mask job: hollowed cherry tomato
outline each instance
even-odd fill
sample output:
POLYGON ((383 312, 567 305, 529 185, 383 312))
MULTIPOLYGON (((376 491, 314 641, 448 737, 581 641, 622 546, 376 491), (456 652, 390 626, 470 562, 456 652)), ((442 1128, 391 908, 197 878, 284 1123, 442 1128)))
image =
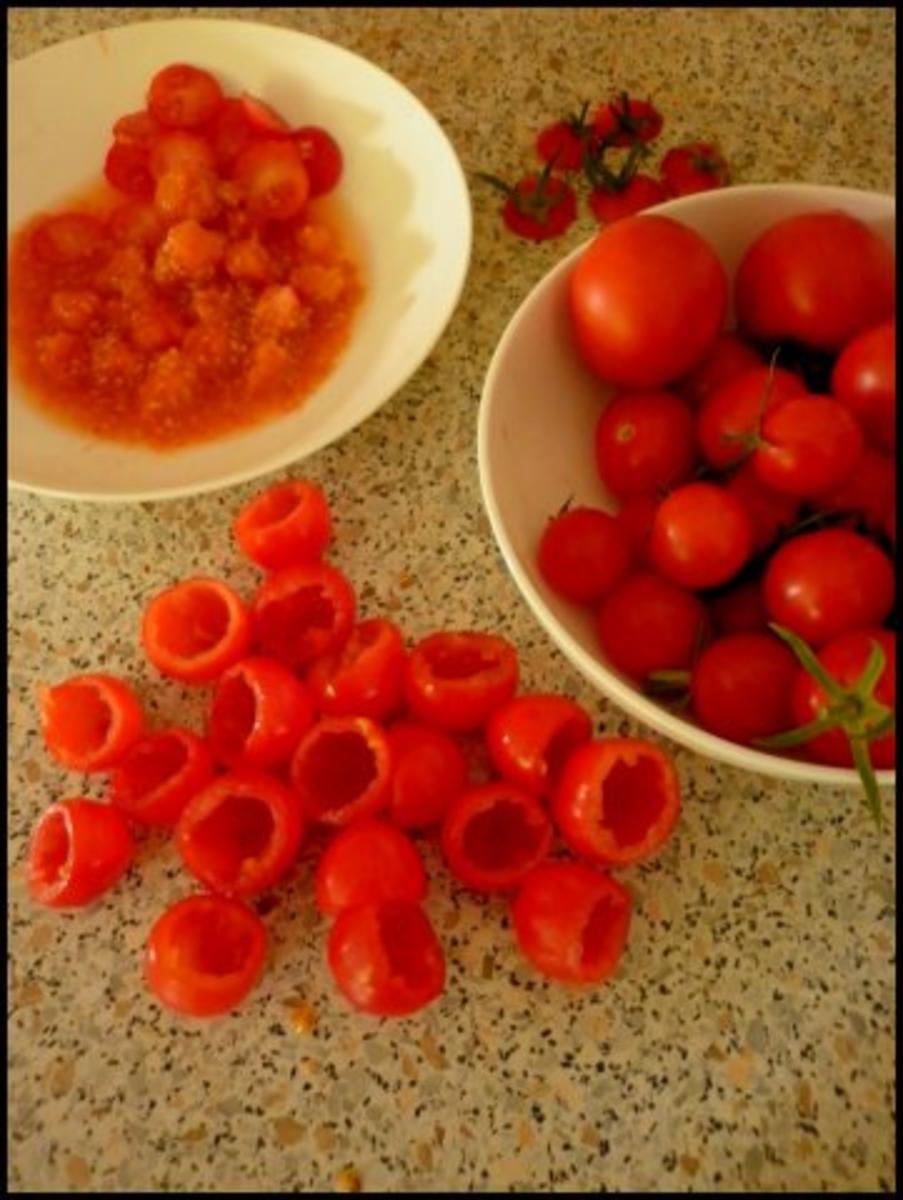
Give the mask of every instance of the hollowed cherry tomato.
POLYGON ((570 753, 592 736, 592 720, 580 705, 566 697, 554 694, 534 693, 515 697, 491 715, 486 728, 486 743, 494 766, 502 777, 539 795, 550 794, 570 753))
POLYGON ((552 840, 552 825, 540 802, 533 794, 507 782, 492 782, 463 792, 450 804, 442 829, 441 839, 444 856, 453 875, 470 889, 487 893, 508 891, 516 887, 530 870, 547 856, 552 840))
POLYGON ((320 712, 330 716, 361 716, 383 721, 397 711, 403 703, 406 654, 402 633, 392 622, 382 618, 371 618, 356 625, 342 648, 314 661, 306 676, 320 712))
POLYGON ((190 798, 207 786, 214 776, 213 757, 205 741, 189 730, 174 728, 149 734, 133 745, 110 775, 110 801, 136 823, 149 826, 173 826, 190 798))
POLYGON ((346 909, 363 904, 377 904, 392 900, 402 900, 417 904, 427 893, 427 878, 420 855, 411 840, 394 826, 380 820, 364 819, 339 832, 325 850, 318 864, 315 879, 315 891, 318 908, 326 916, 334 917, 346 909))
POLYGON ((170 128, 197 128, 204 125, 214 117, 223 99, 222 91, 216 79, 208 72, 186 64, 173 64, 157 72, 152 79, 148 94, 148 110, 159 123, 170 128))
POLYGON ((731 634, 716 639, 701 654, 693 669, 691 680, 691 702, 694 715, 704 728, 720 736, 736 742, 745 743, 780 732, 788 727, 790 720, 790 690, 798 671, 797 659, 788 648, 769 632, 731 634))
POLYGON ((282 569, 271 574, 257 592, 253 602, 253 618, 256 641, 263 653, 278 659, 295 670, 305 669, 316 658, 340 647, 348 638, 354 623, 356 603, 353 590, 347 579, 339 570, 324 563, 311 563, 282 569))
POLYGON ((154 190, 154 181, 150 172, 148 152, 139 146, 116 141, 109 147, 104 164, 104 175, 111 186, 130 196, 142 199, 152 197, 154 190))
POLYGON ((864 440, 857 422, 844 405, 827 397, 812 395, 791 398, 775 406, 765 415, 762 425, 762 443, 752 455, 753 466, 763 483, 774 490, 801 497, 814 496, 828 489, 838 487, 852 474, 863 452, 864 440))
POLYGON ((643 681, 653 671, 686 669, 703 642, 707 629, 706 610, 698 598, 690 592, 651 572, 641 572, 630 577, 603 602, 597 618, 597 631, 601 649, 611 665, 637 681, 643 681))
POLYGON ((746 460, 726 483, 727 491, 739 501, 749 518, 752 529, 752 547, 754 552, 764 550, 774 542, 783 531, 791 526, 799 514, 800 502, 798 497, 772 490, 762 480, 752 461, 746 460))
POLYGON ((805 393, 805 385, 799 377, 786 370, 759 365, 739 372, 714 389, 700 411, 697 432, 699 446, 707 462, 718 469, 724 469, 740 462, 749 455, 766 413, 784 400, 805 393))
POLYGON ((128 869, 134 855, 134 846, 126 817, 116 808, 84 798, 62 800, 47 808, 37 822, 30 841, 27 871, 28 891, 37 903, 54 908, 77 907, 89 904, 113 886, 128 869))
POLYGON ((595 430, 595 458, 600 479, 613 496, 626 499, 655 492, 683 482, 691 476, 695 462, 694 422, 691 410, 676 394, 665 391, 640 391, 623 393, 615 397, 601 412, 595 430))
POLYGON ((385 733, 378 724, 366 718, 326 718, 313 725, 301 740, 292 759, 291 778, 307 817, 326 826, 345 826, 363 817, 375 816, 387 805, 391 764, 389 747, 385 733))
POLYGON ((268 139, 253 143, 240 153, 235 163, 233 176, 244 191, 248 210, 252 216, 267 220, 283 220, 295 216, 305 208, 310 192, 309 180, 297 149, 291 141, 268 139))
POLYGON ((452 800, 464 789, 468 775, 467 763, 459 747, 449 736, 439 730, 412 722, 402 721, 394 724, 387 733, 391 757, 391 774, 388 815, 393 823, 403 829, 420 830, 439 824, 443 819, 452 800))
POLYGON ((660 572, 680 585, 694 589, 718 586, 734 577, 749 557, 752 549, 752 523, 740 502, 724 488, 713 484, 700 482, 685 485, 673 491, 661 502, 654 521, 650 542, 651 558, 660 572))
POLYGON ((281 764, 290 758, 301 737, 315 720, 315 706, 309 690, 283 663, 261 656, 253 656, 242 660, 223 674, 216 687, 208 717, 207 736, 212 752, 219 761, 233 768, 241 767, 265 769, 281 764))
POLYGON ((704 357, 675 387, 681 397, 698 410, 725 384, 747 371, 762 366, 760 353, 736 333, 731 331, 722 331, 716 338, 711 348, 704 357))
POLYGON ((888 453, 894 452, 896 442, 895 427, 896 418, 895 383, 895 320, 889 320, 860 334, 845 346, 834 366, 831 381, 831 393, 851 410, 872 445, 888 453))
POLYGON ((233 525, 234 537, 242 553, 253 562, 269 571, 320 560, 332 536, 331 520, 326 499, 321 489, 307 480, 297 479, 274 485, 253 499, 241 509, 233 525))
POLYGON ((73 677, 52 687, 40 689, 39 698, 41 727, 47 751, 60 763, 71 770, 89 772, 104 770, 118 763, 144 732, 144 715, 139 701, 132 688, 124 681, 105 674, 88 674, 73 677))
POLYGON ((312 197, 328 193, 335 188, 341 176, 343 168, 343 156, 338 144, 326 130, 316 126, 306 126, 296 130, 292 136, 310 181, 310 193, 312 197))
POLYGON ((189 684, 201 684, 213 681, 247 653, 251 637, 251 624, 248 611, 239 596, 224 582, 212 578, 196 577, 175 584, 154 596, 148 605, 142 623, 142 641, 147 658, 162 674, 189 684))
POLYGON ((472 730, 482 726, 494 710, 511 698, 517 688, 518 664, 515 650, 504 638, 477 632, 441 632, 429 636, 418 643, 411 652, 407 662, 405 688, 407 701, 411 712, 417 719, 450 731, 472 730))
POLYGON ((599 601, 628 573, 632 559, 631 546, 624 528, 615 517, 599 509, 582 506, 561 513, 547 523, 540 540, 538 552, 538 564, 542 575, 550 587, 569 600, 579 603, 599 601))

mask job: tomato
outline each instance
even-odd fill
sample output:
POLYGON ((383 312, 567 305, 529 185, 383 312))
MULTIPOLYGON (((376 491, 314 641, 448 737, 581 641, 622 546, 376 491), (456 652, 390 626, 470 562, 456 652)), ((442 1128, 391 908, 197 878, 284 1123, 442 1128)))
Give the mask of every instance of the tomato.
POLYGON ((801 497, 812 496, 841 485, 852 473, 862 455, 864 443, 860 428, 846 407, 828 397, 804 395, 786 400, 766 412, 762 425, 762 441, 752 456, 753 466, 762 482, 774 490, 801 497))
POLYGON ((805 385, 799 377, 780 368, 759 366, 738 373, 713 390, 699 413, 697 433, 700 448, 707 462, 718 469, 723 469, 740 462, 749 454, 753 447, 766 413, 783 401, 805 393, 805 385))
POLYGON ((403 705, 406 655, 402 634, 396 625, 384 618, 373 618, 356 625, 342 648, 315 660, 308 670, 307 680, 321 713, 332 716, 361 716, 384 721, 403 705))
POLYGON ((222 172, 229 172, 242 151, 247 148, 258 135, 251 123, 245 107, 239 99, 226 97, 206 132, 218 169, 222 172))
POLYGON ((242 553, 254 563, 269 570, 297 565, 320 560, 332 537, 332 523, 325 495, 317 485, 307 480, 295 479, 274 485, 258 495, 242 507, 233 524, 233 534, 242 553))
POLYGON ((333 137, 325 130, 317 126, 307 126, 296 129, 292 136, 309 179, 311 198, 332 191, 337 186, 343 170, 343 158, 341 150, 333 137))
POLYGON ((823 211, 789 217, 771 226, 748 247, 739 265, 735 281, 735 302, 740 328, 757 339, 776 341, 789 338, 810 347, 839 352, 852 337, 893 315, 895 298, 895 255, 882 238, 857 219, 839 211, 823 211))
POLYGON ((762 480, 752 461, 747 459, 726 483, 727 491, 739 501, 750 520, 752 527, 753 551, 758 553, 771 545, 781 533, 792 526, 800 511, 800 501, 798 497, 772 490, 762 480))
POLYGON ((146 248, 156 247, 164 239, 166 227, 162 217, 152 203, 130 200, 119 204, 112 212, 109 219, 109 231, 115 241, 146 248))
POLYGON ((309 180, 297 149, 290 141, 270 139, 254 142, 241 152, 235 162, 233 176, 244 192, 248 210, 251 215, 260 219, 281 220, 296 216, 305 208, 310 190, 309 180))
POLYGON ((538 133, 535 140, 535 148, 538 156, 544 163, 551 163, 556 170, 565 171, 574 171, 582 169, 584 158, 584 151, 591 139, 591 130, 585 120, 589 102, 585 102, 579 113, 571 114, 564 119, 547 124, 538 133))
POLYGON ((601 510, 583 506, 566 511, 549 520, 540 539, 538 554, 539 569, 547 584, 565 598, 578 603, 597 602, 628 574, 632 559, 630 543, 623 527, 616 518, 601 510))
POLYGON ((663 186, 655 179, 645 174, 635 173, 622 186, 615 188, 600 186, 594 187, 589 193, 587 203, 596 220, 602 225, 627 218, 667 199, 667 194, 663 186))
POLYGON ((640 572, 631 576, 605 599, 598 613, 597 630, 600 646, 609 664, 635 680, 642 681, 653 671, 685 669, 689 666, 706 633, 707 622, 705 607, 692 593, 651 572, 640 572))
POLYGON ((592 719, 580 705, 564 696, 542 693, 519 695, 493 713, 486 728, 486 744, 495 769, 505 779, 539 795, 549 795, 570 753, 592 736, 592 719))
POLYGON ((40 723, 46 748, 53 758, 70 770, 84 772, 101 771, 117 764, 141 736, 145 725, 144 712, 135 693, 127 682, 105 674, 87 674, 72 677, 56 685, 39 689, 40 723))
POLYGON ((104 256, 106 252, 106 236, 103 223, 96 217, 87 213, 71 212, 43 218, 31 233, 31 246, 38 259, 54 265, 65 265, 90 262, 104 256))
POLYGON ((54 803, 44 810, 33 830, 28 853, 27 879, 30 895, 35 902, 52 908, 78 907, 89 904, 115 885, 130 866, 134 853, 134 845, 126 818, 117 808, 81 797, 54 803))
POLYGON ((283 662, 293 669, 304 669, 318 657, 337 649, 346 641, 354 624, 356 601, 353 589, 347 579, 339 570, 324 563, 311 563, 282 569, 271 574, 258 590, 252 605, 255 638, 262 652, 283 662))
POLYGON ((597 984, 609 977, 617 967, 626 943, 632 908, 630 893, 611 877, 580 862, 542 862, 526 876, 511 906, 512 923, 519 947, 526 960, 548 978, 572 984, 597 984))
POLYGON ((316 870, 315 891, 317 907, 325 916, 334 917, 346 909, 363 904, 378 904, 393 900, 419 903, 427 893, 427 878, 421 858, 412 841, 394 826, 378 820, 364 819, 338 833, 323 853, 316 870))
POLYGON ((218 761, 232 768, 242 767, 265 769, 279 765, 289 759, 302 735, 315 721, 315 706, 310 690, 283 663, 261 656, 252 656, 241 660, 222 675, 216 686, 207 720, 207 736, 211 750, 218 761))
POLYGON ((188 729, 171 728, 149 734, 134 744, 110 774, 110 802, 136 823, 147 826, 172 827, 188 800, 212 780, 214 773, 213 756, 205 741, 188 729))
POLYGON ((786 646, 768 632, 734 633, 718 638, 703 650, 693 669, 690 694, 693 714, 703 727, 716 735, 736 742, 745 743, 777 733, 787 728, 790 722, 790 690, 798 671, 797 659, 786 646))
POLYGON ((238 100, 241 105, 248 121, 255 134, 272 137, 277 137, 290 134, 290 127, 287 123, 272 107, 262 100, 244 91, 238 100))
POLYGON ((572 852, 598 865, 624 866, 649 857, 662 847, 676 824, 680 809, 680 789, 674 766, 665 752, 651 742, 634 738, 598 738, 581 746, 571 755, 560 777, 553 801, 553 815, 560 834, 572 852))
POLYGON ((148 96, 148 111, 162 125, 172 128, 197 128, 204 125, 214 117, 223 99, 221 88, 215 78, 208 72, 186 64, 173 64, 156 73, 151 81, 148 96))
POLYGON ((577 202, 575 190, 562 179, 551 174, 552 164, 548 163, 542 171, 525 176, 512 186, 494 176, 479 172, 477 176, 504 194, 506 198, 500 211, 505 226, 518 236, 537 242, 559 236, 573 224, 577 214, 577 202))
POLYGON ((508 891, 516 887, 530 870, 546 857, 551 846, 553 832, 551 823, 539 799, 530 792, 505 781, 495 781, 464 791, 450 803, 442 828, 441 841, 444 857, 453 875, 463 884, 476 891, 488 893, 508 891))
POLYGON ((330 933, 327 946, 327 961, 338 988, 353 1007, 364 1013, 382 1016, 405 1016, 423 1008, 442 994, 445 981, 445 961, 442 947, 427 917, 418 905, 405 900, 391 900, 347 909, 339 915, 330 933))
POLYGON ((452 800, 464 789, 468 774, 467 763, 458 745, 446 734, 436 729, 408 721, 399 721, 389 728, 388 734, 391 762, 391 773, 388 815, 393 823, 403 829, 420 830, 436 825, 442 821, 452 800))
POLYGON ((762 363, 761 356, 757 350, 733 331, 724 331, 718 334, 710 349, 691 371, 680 380, 675 388, 682 398, 696 408, 700 408, 724 385, 747 371, 760 367, 762 363))
POLYGON ((861 627, 881 625, 892 609, 895 583, 893 566, 887 555, 868 539, 846 529, 826 529, 814 533, 802 534, 783 544, 775 553, 766 567, 763 585, 766 606, 771 620, 789 629, 814 646, 821 646, 844 633, 861 627))
POLYGON ((769 621, 759 580, 752 580, 745 583, 737 585, 713 597, 710 602, 710 611, 715 628, 720 635, 765 632, 769 621))
POLYGON ((727 163, 718 148, 712 143, 697 142, 670 148, 663 157, 660 168, 662 180, 667 193, 672 196, 689 195, 726 186, 730 181, 727 163))
POLYGON ((148 110, 141 110, 120 116, 114 124, 112 130, 114 141, 122 144, 136 147, 149 151, 156 140, 165 133, 164 128, 148 110))
POLYGON ((655 518, 650 541, 650 552, 654 565, 663 575, 684 587, 695 589, 713 587, 726 582, 735 576, 751 554, 753 533, 752 524, 742 504, 725 488, 713 484, 700 482, 688 484, 676 489, 662 501, 655 518))
POLYGON ((153 195, 154 189, 154 181, 150 172, 148 154, 146 150, 138 146, 116 141, 109 147, 104 164, 104 175, 111 186, 130 196, 145 199, 153 195))
POLYGON ((841 485, 814 498, 819 508, 831 511, 852 513, 859 517, 867 527, 876 531, 885 529, 888 516, 893 513, 896 494, 896 467, 894 458, 866 446, 853 472, 841 485))
POLYGON ((891 319, 861 333, 847 344, 835 363, 831 379, 831 391, 835 398, 847 406, 856 418, 871 444, 881 450, 892 454, 896 446, 895 423, 895 320, 891 319))
POLYGON ((697 233, 670 218, 656 215, 639 215, 616 222, 602 230, 580 257, 569 279, 570 316, 578 350, 588 366, 608 382, 627 388, 658 388, 675 381, 696 365, 711 347, 723 323, 727 305, 727 282, 722 264, 709 245, 697 233))
POLYGON ((663 118, 651 101, 632 98, 623 92, 620 96, 599 107, 593 117, 593 130, 596 138, 616 147, 630 147, 637 141, 647 143, 657 138, 663 126, 663 118))
POLYGON ((622 502, 616 518, 624 530, 632 548, 634 561, 638 564, 649 565, 649 541, 660 498, 653 494, 645 494, 628 498, 622 502))
POLYGON ((268 939, 265 925, 257 914, 240 901, 217 895, 192 895, 169 907, 152 927, 146 948, 145 975, 150 990, 160 1002, 181 1015, 204 1017, 219 1015, 237 1007, 257 983, 264 967, 268 939))
POLYGON ((693 415, 687 405, 673 393, 665 391, 641 391, 619 394, 603 409, 596 424, 594 446, 597 469, 604 486, 617 498, 631 498, 666 489, 691 477, 696 459, 693 415))
POLYGON ((195 176, 199 174, 213 174, 216 167, 215 155, 208 141, 198 135, 179 131, 166 133, 155 142, 150 150, 149 163, 150 173, 156 181, 174 173, 180 173, 195 176))
POLYGON ((450 731, 461 732, 480 728, 494 711, 513 696, 518 682, 518 661, 515 649, 504 638, 477 632, 441 632, 429 636, 418 643, 410 653, 406 667, 405 696, 412 715, 419 720, 450 731))
POLYGON ((291 782, 300 797, 304 812, 310 819, 327 826, 344 826, 365 817, 375 816, 386 807, 390 783, 391 755, 385 731, 375 722, 367 718, 324 718, 314 724, 300 740, 291 763, 291 782))
POLYGON ((210 683, 247 654, 251 637, 251 625, 249 613, 239 596, 226 584, 216 579, 196 577, 175 584, 154 596, 145 610, 141 634, 143 646, 148 659, 163 674, 187 684, 210 683))

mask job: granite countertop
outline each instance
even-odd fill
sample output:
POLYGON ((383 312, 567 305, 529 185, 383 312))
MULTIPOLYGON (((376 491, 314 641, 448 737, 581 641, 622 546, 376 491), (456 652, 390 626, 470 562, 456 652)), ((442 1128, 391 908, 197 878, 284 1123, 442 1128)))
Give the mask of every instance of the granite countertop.
MULTIPOLYGON (((82 506, 13 493, 9 498, 9 1186, 15 1191, 332 1190, 353 1166, 366 1190, 889 1191, 894 1189, 894 869, 891 834, 880 841, 856 796, 757 778, 674 749, 685 789, 685 816, 663 855, 629 875, 637 906, 629 948, 614 980, 589 994, 546 984, 519 960, 500 905, 468 897, 438 872, 427 906, 449 954, 448 988, 440 1003, 396 1024, 355 1016, 334 993, 323 962, 324 928, 312 908, 309 862, 285 888, 268 920, 274 946, 269 972, 240 1013, 210 1024, 182 1023, 160 1010, 143 988, 139 960, 150 922, 190 887, 167 844, 150 841, 117 891, 88 911, 58 916, 28 903, 21 870, 28 833, 41 807, 80 786, 46 758, 36 726, 34 686, 84 668, 131 676, 158 720, 199 720, 201 700, 155 681, 135 645, 139 606, 159 586, 196 570, 223 571, 248 591, 255 577, 229 547, 228 519, 263 481, 198 499, 120 507, 82 506), (303 1030, 292 1021, 292 1006, 304 1001, 312 1017, 303 1030)), ((9 13, 9 52, 13 59, 88 30, 159 16, 200 14, 266 21, 323 36, 371 59, 412 89, 445 126, 466 168, 515 177, 530 160, 530 137, 545 120, 621 87, 656 99, 668 122, 662 144, 716 134, 740 181, 802 180, 893 190, 894 13, 878 9, 17 9, 9 13)), ((339 530, 335 561, 357 581, 363 610, 390 612, 413 638, 441 625, 498 629, 519 645, 526 685, 573 693, 611 730, 635 727, 587 688, 545 637, 506 574, 481 506, 474 451, 480 381, 512 310, 556 260, 592 232, 585 214, 562 240, 533 247, 501 231, 495 195, 475 184, 473 265, 458 309, 432 356, 393 400, 361 427, 302 466, 329 491, 339 530)))

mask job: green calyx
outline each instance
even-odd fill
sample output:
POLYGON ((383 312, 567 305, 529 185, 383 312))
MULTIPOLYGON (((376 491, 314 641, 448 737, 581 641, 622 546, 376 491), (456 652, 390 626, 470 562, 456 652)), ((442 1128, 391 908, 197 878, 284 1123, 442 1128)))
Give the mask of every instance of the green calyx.
POLYGON ((549 190, 549 182, 559 154, 555 154, 546 164, 541 172, 536 177, 536 187, 530 192, 524 193, 519 187, 510 185, 496 176, 482 172, 476 172, 475 176, 504 194, 520 215, 533 218, 540 222, 544 221, 561 197, 552 195, 549 190))
POLYGON ((649 151, 645 144, 638 141, 633 144, 620 168, 617 172, 611 170, 605 160, 606 154, 611 145, 611 138, 602 138, 594 149, 588 148, 584 156, 584 173, 592 188, 616 193, 624 190, 635 176, 642 159, 648 155, 649 151))

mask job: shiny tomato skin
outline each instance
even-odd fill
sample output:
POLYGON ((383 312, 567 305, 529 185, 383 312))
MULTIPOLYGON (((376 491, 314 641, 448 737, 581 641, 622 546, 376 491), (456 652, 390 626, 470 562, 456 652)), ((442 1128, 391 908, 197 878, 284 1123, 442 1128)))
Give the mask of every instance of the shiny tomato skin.
POLYGON ((414 831, 424 830, 441 823, 453 799, 465 788, 468 776, 467 762, 457 742, 441 730, 404 719, 394 723, 387 732, 391 758, 391 778, 387 817, 399 828, 414 831))
POLYGON ((700 482, 685 485, 673 491, 662 502, 655 517, 650 542, 652 562, 661 573, 679 585, 691 589, 702 589, 726 583, 735 576, 748 559, 752 549, 752 524, 742 504, 726 489, 713 484, 700 482))
POLYGON ((341 150, 334 138, 323 128, 315 126, 306 126, 295 130, 291 136, 298 150, 309 179, 311 198, 333 191, 342 176, 344 160, 341 150))
POLYGON ((329 844, 319 860, 315 876, 315 894, 317 906, 322 914, 329 917, 336 917, 344 910, 362 904, 372 904, 401 899, 417 904, 426 896, 428 883, 422 860, 412 841, 398 829, 384 821, 373 819, 364 819, 340 831, 329 844))
POLYGON ((757 552, 765 549, 775 541, 781 533, 792 526, 800 512, 800 499, 787 493, 776 492, 763 482, 752 461, 747 459, 725 484, 726 488, 742 505, 752 524, 753 550, 757 552))
POLYGON ((676 387, 677 392, 687 403, 698 409, 724 384, 748 370, 762 366, 761 354, 734 331, 724 331, 718 334, 710 349, 691 371, 680 380, 676 387))
POLYGON ((725 469, 742 461, 752 450, 751 440, 759 431, 766 412, 786 399, 805 393, 805 385, 798 376, 780 368, 754 366, 736 374, 713 390, 699 412, 697 427, 698 444, 706 462, 718 469, 725 469))
POLYGON ((332 537, 332 524, 327 501, 322 489, 307 479, 293 479, 274 485, 252 498, 238 513, 233 524, 233 536, 242 553, 255 564, 267 570, 274 570, 320 560, 332 537))
POLYGON ((804 395, 786 400, 767 411, 762 423, 762 443, 753 454, 752 463, 761 481, 772 490, 803 498, 840 486, 851 475, 862 455, 864 442, 859 425, 845 406, 827 397, 804 395))
POLYGON ((790 726, 790 690, 798 671, 797 661, 793 653, 773 635, 767 632, 751 632, 721 636, 705 648, 694 666, 691 678, 691 702, 693 714, 703 728, 721 737, 737 742, 746 743, 784 731, 790 726))
POLYGON ((632 575, 606 598, 597 614, 597 631, 600 647, 611 666, 640 683, 653 671, 687 669, 707 634, 707 619, 705 607, 693 593, 651 571, 643 571, 632 575))
POLYGON ((31 835, 27 867, 27 881, 30 895, 35 902, 53 908, 69 908, 87 905, 112 888, 129 867, 134 856, 134 844, 126 817, 118 808, 82 797, 56 802, 44 810, 31 835))
POLYGON ((349 636, 355 620, 356 598, 352 585, 341 571, 324 562, 309 562, 272 571, 262 583, 252 602, 252 622, 255 641, 259 652, 277 659, 296 671, 306 670, 316 658, 341 648, 349 636))
POLYGON ((164 589, 150 599, 142 618, 141 639, 146 656, 161 674, 188 684, 204 684, 212 682, 244 656, 249 648, 252 632, 248 610, 236 592, 222 580, 199 576, 183 580, 164 589))
POLYGON ((315 723, 301 739, 292 758, 290 770, 291 781, 306 816, 321 825, 333 828, 345 826, 364 818, 378 815, 388 804, 391 770, 391 754, 385 729, 376 722, 364 717, 326 717, 315 723))
POLYGON ((590 603, 600 600, 628 573, 632 562, 632 551, 627 535, 615 516, 596 508, 581 506, 566 511, 553 518, 547 523, 539 543, 538 556, 539 569, 547 584, 567 599, 576 603, 590 603))
POLYGON ((109 794, 111 802, 137 825, 173 828, 187 801, 210 782, 214 775, 214 760, 206 741, 188 729, 170 728, 148 734, 135 743, 111 772, 109 794))
POLYGON ((125 681, 107 674, 97 673, 72 676, 56 685, 39 688, 39 719, 45 747, 54 759, 69 770, 87 772, 101 771, 116 766, 143 734, 146 721, 140 701, 133 688, 125 681))
POLYGON ((308 669, 306 679, 322 715, 368 717, 381 722, 397 713, 403 704, 405 667, 407 656, 402 633, 395 624, 383 618, 371 618, 356 625, 342 648, 315 660, 308 669))
POLYGON ((214 117, 223 99, 221 88, 215 78, 208 72, 187 64, 173 64, 157 72, 151 81, 148 96, 148 111, 160 124, 170 128, 200 128, 214 117))
POLYGON ((481 727, 493 712, 510 698, 516 690, 518 678, 518 660, 515 648, 502 637, 476 632, 442 631, 421 640, 411 651, 406 665, 405 694, 410 713, 418 720, 452 732, 464 732, 481 727))
POLYGON ((831 393, 842 403, 846 405, 857 419, 870 443, 882 452, 894 453, 896 443, 895 354, 895 320, 891 319, 859 334, 844 347, 834 366, 831 379, 831 393))
POLYGON ((217 760, 228 767, 266 769, 281 765, 289 759, 301 737, 315 720, 315 706, 310 690, 291 670, 279 661, 263 656, 250 656, 241 660, 223 674, 217 683, 208 714, 206 734, 209 744, 217 760))
POLYGON ((549 795, 569 754, 592 735, 592 721, 588 713, 579 704, 565 696, 551 693, 526 693, 512 699, 490 716, 486 729, 486 743, 493 765, 502 777, 539 795, 549 795))
POLYGON ((654 494, 645 494, 632 497, 622 502, 616 516, 624 531, 632 548, 634 561, 638 567, 650 566, 649 549, 649 541, 660 498, 654 494))
POLYGON ((628 499, 665 489, 685 481, 692 473, 696 461, 693 414, 687 405, 675 394, 662 389, 620 393, 602 410, 596 425, 594 437, 595 460, 600 479, 610 493, 620 499, 628 499))

